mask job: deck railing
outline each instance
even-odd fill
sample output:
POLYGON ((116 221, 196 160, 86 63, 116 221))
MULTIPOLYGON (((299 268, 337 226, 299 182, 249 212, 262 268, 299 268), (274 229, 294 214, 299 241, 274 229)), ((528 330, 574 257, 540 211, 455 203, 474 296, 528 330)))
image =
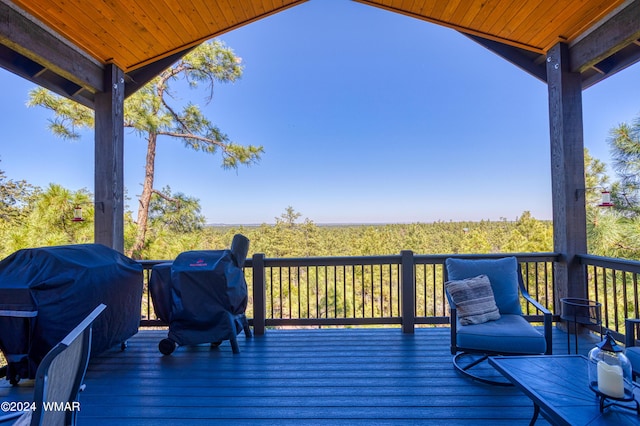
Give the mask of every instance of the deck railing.
MULTIPOLYGON (((257 334, 263 333, 266 327, 389 325, 400 326, 406 331, 411 331, 415 325, 449 324, 448 307, 444 293, 445 272, 444 267, 445 260, 453 255, 417 255, 409 251, 403 251, 398 255, 376 256, 288 258, 267 258, 262 254, 256 254, 245 262, 245 271, 250 297, 247 314, 257 334)), ((525 285, 530 294, 550 310, 554 310, 553 264, 558 256, 553 253, 533 253, 529 254, 515 254, 521 264, 525 285)), ((143 300, 143 315, 141 326, 163 325, 154 315, 147 284, 151 268, 162 261, 142 261, 146 276, 143 300)), ((498 258, 506 255, 484 255, 455 256, 467 258, 498 258)), ((526 310, 525 314, 533 321, 541 321, 539 313, 526 310)))
POLYGON ((606 330, 610 330, 614 338, 620 341, 624 341, 624 318, 640 318, 640 290, 639 286, 640 274, 640 262, 628 260, 603 257, 591 255, 580 255, 579 259, 586 269, 587 283, 587 298, 601 303, 602 321, 606 330))

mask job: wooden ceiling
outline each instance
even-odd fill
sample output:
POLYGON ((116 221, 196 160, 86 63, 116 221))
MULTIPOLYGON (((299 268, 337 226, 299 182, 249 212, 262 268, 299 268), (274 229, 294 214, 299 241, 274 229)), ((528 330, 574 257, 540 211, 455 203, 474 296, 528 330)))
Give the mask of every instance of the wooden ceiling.
POLYGON ((80 48, 102 64, 113 63, 126 72, 133 70, 201 43, 223 33, 284 10, 306 0, 217 0, 94 0, 90 2, 83 0, 14 0, 13 3, 80 48))
POLYGON ((364 3, 411 16, 455 29, 463 33, 482 37, 534 52, 543 54, 560 41, 571 43, 584 32, 622 4, 624 0, 587 0, 581 1, 567 0, 452 0, 414 1, 390 0, 355 0, 364 3))
MULTIPOLYGON (((93 0, 0 0, 0 65, 66 95, 87 103, 91 103, 91 93, 101 89, 94 73, 108 64, 114 64, 126 72, 131 81, 143 82, 180 57, 184 52, 206 40, 299 4, 307 0, 93 0)), ((574 46, 626 10, 633 10, 622 15, 624 31, 608 29, 600 52, 591 52, 577 66, 588 85, 640 58, 640 11, 639 0, 354 0, 361 3, 381 8, 452 28, 465 34, 541 79, 545 79, 544 54, 559 41, 574 46), (603 72, 597 64, 616 55, 618 61, 603 72)), ((594 43, 589 43, 588 49, 594 49, 594 43)))

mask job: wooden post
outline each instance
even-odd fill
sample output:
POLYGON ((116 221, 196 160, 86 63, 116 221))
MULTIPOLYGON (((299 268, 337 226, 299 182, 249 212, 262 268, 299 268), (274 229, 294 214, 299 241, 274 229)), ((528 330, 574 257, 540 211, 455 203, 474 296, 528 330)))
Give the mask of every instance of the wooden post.
POLYGON ((401 282, 402 318, 402 332, 411 334, 414 333, 415 317, 415 278, 413 252, 410 250, 403 250, 401 253, 401 282))
POLYGON ((103 244, 120 252, 124 252, 124 165, 124 120, 123 116, 124 92, 124 72, 114 65, 107 65, 104 72, 105 84, 105 92, 97 93, 95 99, 95 211, 94 238, 95 242, 103 244))
POLYGON ((560 297, 574 297, 583 298, 587 296, 585 271, 576 259, 576 255, 587 253, 585 197, 584 154, 582 113, 582 96, 581 77, 579 73, 570 72, 569 49, 565 43, 558 43, 547 54, 547 76, 549 100, 551 163, 554 237, 554 250, 562 255, 560 261, 554 264, 555 296, 556 311, 560 306, 560 297))
POLYGON ((253 319, 254 335, 264 335, 266 324, 266 302, 265 273, 264 260, 266 256, 262 253, 257 253, 252 256, 253 280, 253 319))

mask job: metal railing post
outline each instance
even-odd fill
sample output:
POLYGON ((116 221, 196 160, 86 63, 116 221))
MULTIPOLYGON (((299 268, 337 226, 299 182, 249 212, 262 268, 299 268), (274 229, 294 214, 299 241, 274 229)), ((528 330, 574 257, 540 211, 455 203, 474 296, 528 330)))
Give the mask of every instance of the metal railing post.
POLYGON ((262 253, 255 253, 252 258, 253 280, 253 312, 254 316, 253 320, 254 334, 257 335, 264 335, 266 323, 266 303, 265 268, 264 263, 265 255, 262 253))
POLYGON ((415 282, 414 261, 413 252, 410 250, 403 250, 401 253, 401 280, 402 320, 402 332, 411 334, 414 333, 415 319, 415 282))

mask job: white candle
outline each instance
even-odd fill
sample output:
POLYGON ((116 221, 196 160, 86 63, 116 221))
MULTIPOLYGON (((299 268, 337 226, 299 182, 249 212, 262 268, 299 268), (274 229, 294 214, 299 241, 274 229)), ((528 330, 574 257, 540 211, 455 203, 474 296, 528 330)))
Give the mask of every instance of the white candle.
POLYGON ((603 361, 599 361, 597 364, 597 374, 598 388, 602 393, 615 398, 623 398, 624 395, 623 369, 619 366, 610 365, 603 361))

